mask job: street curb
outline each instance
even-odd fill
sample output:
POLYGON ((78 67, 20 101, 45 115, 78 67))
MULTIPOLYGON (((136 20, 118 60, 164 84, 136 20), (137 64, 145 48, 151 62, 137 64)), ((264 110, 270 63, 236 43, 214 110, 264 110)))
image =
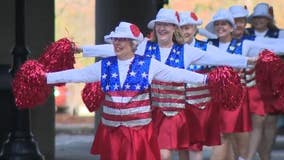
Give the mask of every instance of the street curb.
POLYGON ((63 124, 57 123, 55 127, 56 129, 56 134, 94 134, 94 124, 63 124))

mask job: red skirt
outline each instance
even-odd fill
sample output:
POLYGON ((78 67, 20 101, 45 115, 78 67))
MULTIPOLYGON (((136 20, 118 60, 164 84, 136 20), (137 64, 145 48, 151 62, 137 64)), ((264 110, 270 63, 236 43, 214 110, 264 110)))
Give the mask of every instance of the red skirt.
POLYGON ((202 150, 202 145, 211 146, 219 145, 221 144, 220 131, 219 114, 220 116, 218 107, 213 107, 211 103, 208 103, 205 109, 199 109, 191 105, 187 104, 187 109, 189 113, 188 115, 189 123, 189 127, 191 144, 189 148, 191 150, 202 150))
POLYGON ((252 130, 252 127, 251 116, 248 104, 248 93, 246 87, 243 91, 244 96, 240 102, 240 104, 238 108, 232 111, 226 110, 222 108, 221 109, 221 132, 224 133, 230 133, 243 132, 247 132, 252 130))
POLYGON ((263 116, 267 114, 267 112, 265 110, 265 106, 263 100, 259 91, 257 87, 255 86, 251 87, 249 87, 248 90, 248 97, 250 112, 255 114, 258 115, 263 116))
POLYGON ((156 107, 153 111, 153 123, 158 135, 158 142, 160 149, 181 150, 187 150, 190 144, 190 135, 188 125, 188 120, 186 115, 186 111, 183 109, 178 110, 178 114, 174 116, 166 116, 162 111, 160 108, 156 107))
POLYGON ((241 109, 240 113, 237 119, 236 125, 234 131, 235 132, 248 132, 252 131, 252 126, 251 113, 248 105, 248 101, 246 101, 240 109, 241 109))
POLYGON ((126 126, 112 127, 106 126, 100 122, 91 150, 91 154, 98 154, 101 156, 101 160, 143 160, 147 159, 152 160, 160 160, 160 152, 157 141, 157 137, 154 132, 152 123, 145 126, 139 127, 124 127, 126 126))

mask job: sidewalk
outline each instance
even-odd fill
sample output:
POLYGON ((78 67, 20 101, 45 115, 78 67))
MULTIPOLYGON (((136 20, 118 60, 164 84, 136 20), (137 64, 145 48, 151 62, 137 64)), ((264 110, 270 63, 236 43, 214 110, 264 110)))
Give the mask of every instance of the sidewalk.
POLYGON ((55 126, 56 130, 56 134, 93 134, 94 132, 94 116, 73 116, 63 113, 57 113, 56 116, 56 122, 55 126))

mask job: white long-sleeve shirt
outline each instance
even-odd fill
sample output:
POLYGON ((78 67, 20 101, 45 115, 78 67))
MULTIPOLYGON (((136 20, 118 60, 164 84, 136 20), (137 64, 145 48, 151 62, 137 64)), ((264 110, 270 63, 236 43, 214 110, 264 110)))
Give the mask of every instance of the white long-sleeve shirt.
MULTIPOLYGON (((154 59, 151 59, 148 78, 150 84, 154 79, 166 82, 179 82, 197 84, 206 84, 207 75, 200 74, 182 69, 170 67, 154 59)), ((64 71, 49 73, 46 74, 47 78, 47 84, 62 83, 78 83, 83 82, 88 83, 93 82, 100 81, 101 77, 101 60, 89 66, 79 69, 73 69, 64 71)), ((119 72, 120 84, 123 84, 126 78, 129 67, 133 58, 126 60, 118 60, 118 66, 119 72)))
MULTIPOLYGON (((254 29, 254 33, 256 37, 265 37, 265 36, 268 31, 268 28, 267 30, 263 32, 259 32, 255 30, 254 29)), ((280 29, 279 33, 278 38, 284 38, 284 30, 280 29)))
MULTIPOLYGON (((198 48, 193 47, 185 44, 184 47, 184 66, 186 69, 189 65, 193 64, 204 65, 210 65, 215 66, 226 65, 239 68, 243 68, 247 67, 247 57, 242 56, 238 55, 226 54, 228 53, 217 48, 210 50, 204 51, 198 48)), ((109 44, 104 44, 100 45, 82 46, 83 52, 83 56, 86 57, 105 57, 114 56, 115 54, 113 47, 113 45, 109 44)), ((171 50, 171 48, 159 48, 160 50, 161 62, 165 63, 165 62, 169 55, 171 50)), ((138 45, 137 51, 135 53, 139 55, 144 55, 145 50, 148 39, 144 39, 144 41, 138 45)))
MULTIPOLYGON (((284 53, 284 39, 269 38, 257 37, 256 36, 255 40, 243 40, 242 50, 242 54, 243 56, 252 57, 258 56, 261 52, 262 50, 267 49, 271 50, 272 51, 278 55, 283 55, 284 53)), ((230 44, 230 42, 225 43, 221 42, 219 42, 219 48, 224 51, 226 51, 230 44)))

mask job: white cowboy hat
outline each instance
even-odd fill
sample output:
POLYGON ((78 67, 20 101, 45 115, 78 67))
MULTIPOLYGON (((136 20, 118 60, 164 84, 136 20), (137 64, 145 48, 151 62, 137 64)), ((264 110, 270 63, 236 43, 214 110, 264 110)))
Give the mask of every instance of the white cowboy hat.
POLYGON ((104 38, 105 42, 110 43, 112 43, 112 38, 128 38, 137 41, 139 43, 143 41, 143 34, 141 33, 139 28, 134 24, 126 22, 120 22, 118 26, 116 27, 114 31, 113 31, 108 35, 104 36, 104 38))
POLYGON ((179 24, 181 26, 189 24, 198 25, 198 26, 202 24, 202 20, 198 18, 194 12, 191 12, 185 11, 183 12, 179 12, 180 21, 179 24))
POLYGON ((248 10, 244 7, 240 5, 234 5, 230 7, 229 10, 233 17, 236 18, 240 18, 244 17, 247 18, 249 13, 248 10))
POLYGON ((266 3, 258 3, 254 8, 253 12, 249 17, 250 22, 252 18, 257 17, 265 17, 271 19, 273 19, 273 10, 271 6, 270 6, 266 3))
POLYGON ((233 27, 234 28, 235 28, 235 24, 234 19, 232 15, 229 11, 229 10, 224 9, 220 9, 220 11, 219 9, 215 15, 214 15, 210 21, 206 26, 205 29, 209 31, 210 32, 215 34, 214 27, 214 23, 215 21, 224 20, 228 21, 233 27))
POLYGON ((171 9, 161 8, 158 12, 156 16, 156 19, 150 21, 147 26, 149 29, 153 29, 155 24, 155 22, 161 22, 170 23, 174 24, 178 26, 179 24, 179 20, 178 13, 175 11, 171 9))

